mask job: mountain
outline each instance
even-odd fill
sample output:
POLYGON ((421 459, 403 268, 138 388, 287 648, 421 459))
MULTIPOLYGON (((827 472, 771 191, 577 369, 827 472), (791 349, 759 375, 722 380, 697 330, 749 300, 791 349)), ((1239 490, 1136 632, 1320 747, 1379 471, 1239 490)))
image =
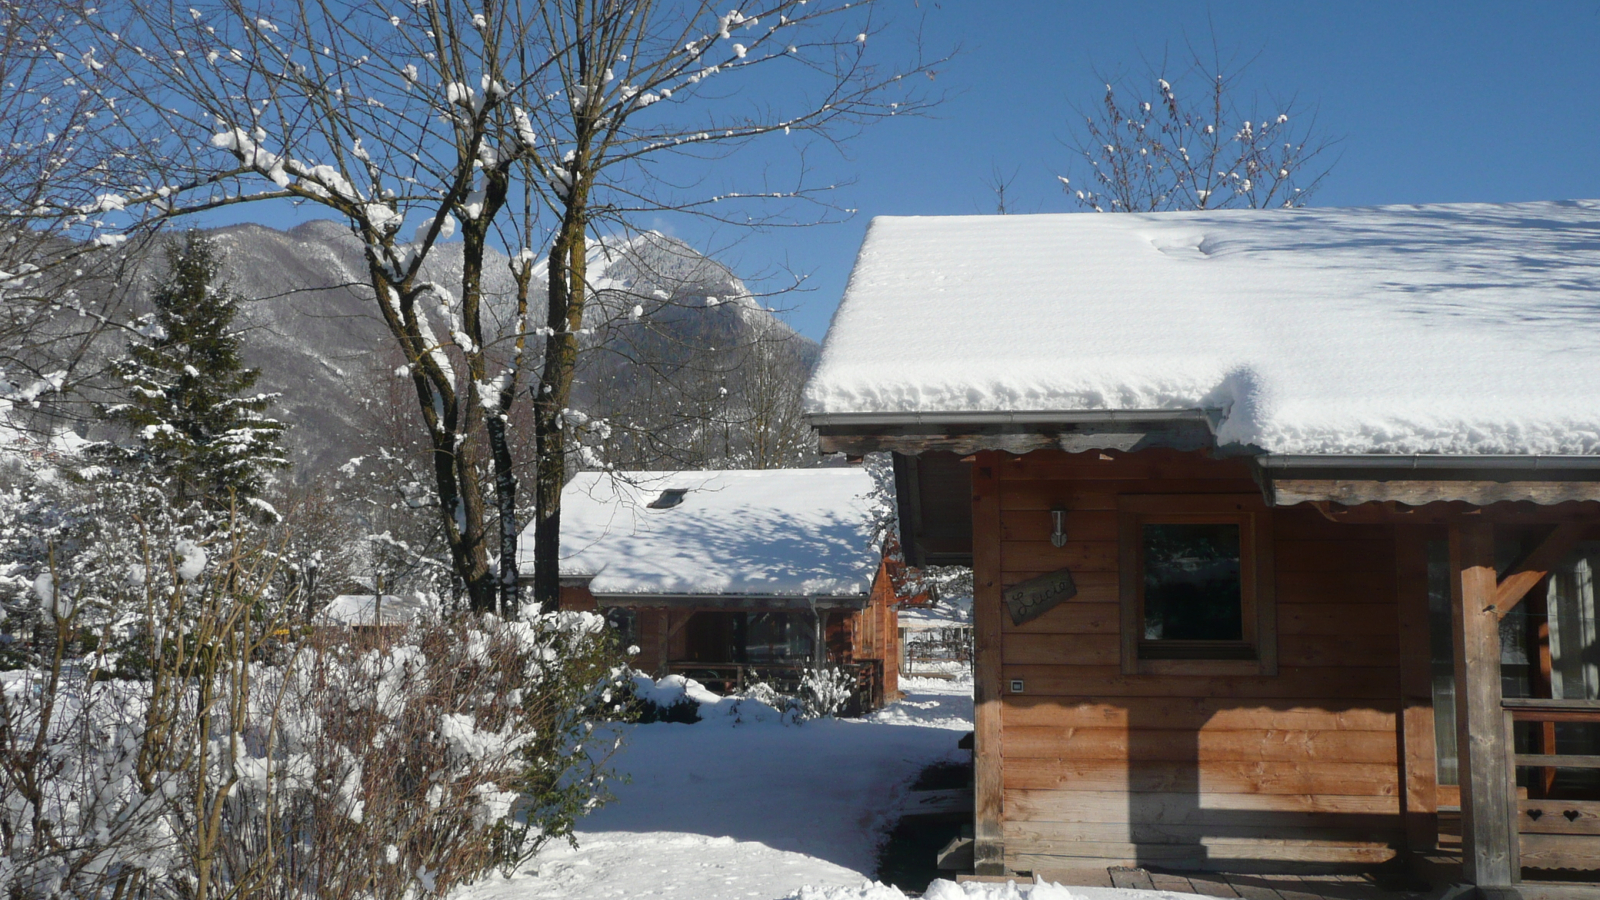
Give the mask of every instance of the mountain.
MULTIPOLYGON (((239 320, 245 331, 246 363, 261 370, 260 389, 282 394, 274 414, 291 425, 288 437, 299 479, 312 478, 363 452, 361 400, 382 393, 376 379, 391 378, 401 359, 373 301, 361 244, 344 225, 319 219, 284 231, 253 224, 211 231, 223 261, 222 279, 231 290, 249 300, 239 320)), ((636 406, 628 397, 600 396, 607 391, 656 389, 647 382, 665 372, 731 371, 735 393, 743 376, 725 358, 730 347, 776 342, 784 347, 777 380, 798 387, 815 363, 819 348, 760 306, 733 272, 677 240, 652 232, 624 240, 595 242, 589 257, 588 278, 595 291, 588 348, 619 352, 586 354, 591 359, 610 357, 643 360, 644 369, 627 378, 614 378, 615 363, 606 363, 607 377, 597 377, 596 364, 583 366, 574 400, 596 408, 624 410, 636 406)), ((486 319, 505 331, 514 308, 513 287, 505 255, 492 251, 485 265, 486 319)), ((436 246, 422 275, 448 288, 459 285, 463 246, 457 242, 436 246)), ((533 325, 542 324, 545 296, 541 264, 530 305, 533 325)), ((730 391, 727 378, 706 390, 730 391)))

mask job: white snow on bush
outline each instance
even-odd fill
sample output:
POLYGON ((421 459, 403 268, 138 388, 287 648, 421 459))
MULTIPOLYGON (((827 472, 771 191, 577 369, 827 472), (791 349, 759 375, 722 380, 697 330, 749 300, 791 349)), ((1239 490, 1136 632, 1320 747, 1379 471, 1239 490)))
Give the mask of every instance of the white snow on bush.
MULTIPOLYGON (((693 472, 591 472, 578 474, 565 488, 562 501, 562 576, 593 578, 589 588, 597 595, 638 593, 775 595, 780 596, 853 596, 867 593, 879 562, 872 478, 861 468, 693 472), (655 510, 648 505, 675 490, 684 491, 680 503, 655 510)), ((532 569, 533 526, 522 535, 521 564, 526 572, 532 569)))
POLYGON ((187 582, 192 582, 200 576, 209 561, 204 549, 192 541, 186 539, 178 541, 174 549, 174 553, 177 558, 177 572, 180 578, 187 582))
POLYGON ((808 413, 1208 409, 1220 416, 1218 441, 1285 453, 1600 454, 1600 318, 1600 201, 1255 211, 882 218, 873 220, 805 397, 808 413))

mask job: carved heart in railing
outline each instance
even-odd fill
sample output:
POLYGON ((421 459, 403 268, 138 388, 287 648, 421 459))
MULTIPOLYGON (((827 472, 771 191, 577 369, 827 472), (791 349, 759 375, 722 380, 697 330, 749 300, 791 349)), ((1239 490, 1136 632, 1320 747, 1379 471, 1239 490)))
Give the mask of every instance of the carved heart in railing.
POLYGON ((1536 808, 1526 810, 1526 813, 1530 819, 1537 821, 1543 814, 1543 810, 1536 808))
POLYGON ((1563 814, 1569 821, 1575 822, 1581 815, 1579 811, 1574 809, 1565 811, 1563 814))

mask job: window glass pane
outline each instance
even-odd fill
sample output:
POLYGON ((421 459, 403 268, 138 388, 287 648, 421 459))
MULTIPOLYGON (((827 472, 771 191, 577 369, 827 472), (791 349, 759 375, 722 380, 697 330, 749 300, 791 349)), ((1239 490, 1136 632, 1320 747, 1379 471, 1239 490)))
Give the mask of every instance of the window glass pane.
POLYGON ((1144 636, 1146 640, 1243 640, 1240 540, 1240 527, 1236 524, 1151 524, 1143 526, 1144 636))
POLYGON ((811 614, 772 612, 772 613, 749 613, 746 634, 746 661, 752 664, 798 664, 809 660, 812 653, 814 622, 811 614))

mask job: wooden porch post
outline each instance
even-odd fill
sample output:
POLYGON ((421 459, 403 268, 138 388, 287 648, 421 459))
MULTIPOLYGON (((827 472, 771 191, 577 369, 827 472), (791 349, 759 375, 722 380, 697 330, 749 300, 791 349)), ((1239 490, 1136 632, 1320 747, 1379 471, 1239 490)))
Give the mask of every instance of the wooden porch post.
POLYGON ((972 468, 975 672, 974 752, 975 778, 974 862, 977 875, 1006 875, 1002 832, 1001 659, 1001 595, 999 454, 992 451, 979 452, 972 468))
POLYGON ((1486 521, 1454 522, 1449 527, 1457 732, 1461 790, 1463 873, 1466 881, 1484 887, 1511 886, 1517 873, 1512 871, 1510 779, 1500 680, 1499 616, 1494 606, 1498 580, 1494 564, 1493 526, 1486 521))

